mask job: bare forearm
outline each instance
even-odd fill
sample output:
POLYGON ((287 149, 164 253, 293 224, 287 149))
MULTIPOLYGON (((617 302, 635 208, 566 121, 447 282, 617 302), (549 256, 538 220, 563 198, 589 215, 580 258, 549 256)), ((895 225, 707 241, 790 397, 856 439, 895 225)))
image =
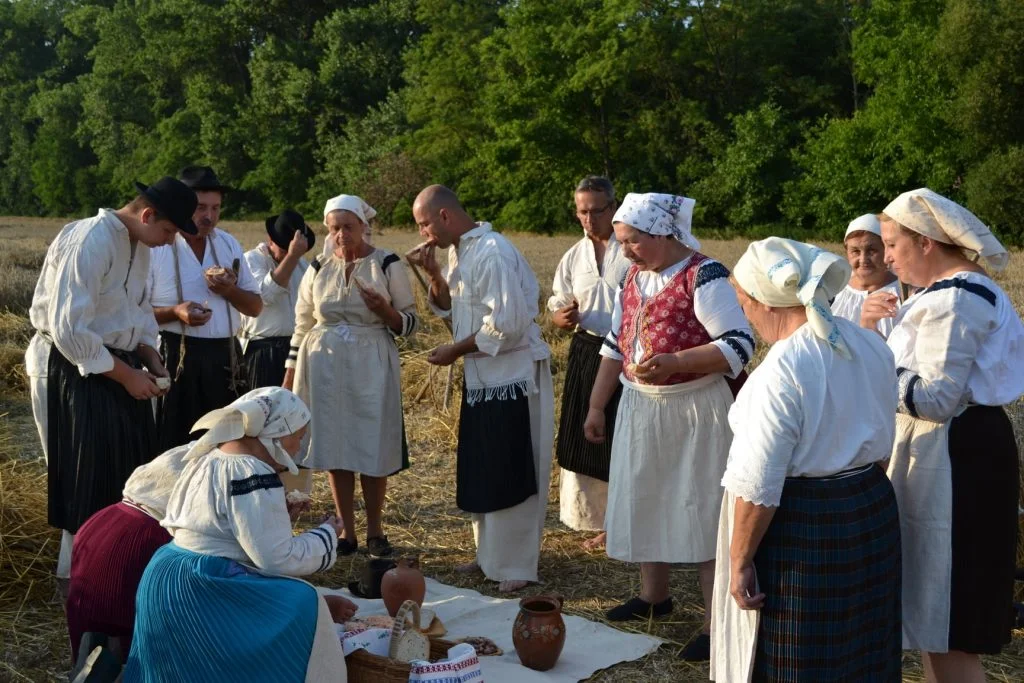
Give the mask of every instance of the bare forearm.
POLYGON ((729 361, 718 347, 712 344, 707 344, 702 346, 692 348, 673 354, 679 359, 680 365, 679 372, 686 373, 706 374, 717 373, 727 373, 731 371, 731 367, 729 361))
POLYGON ((447 283, 443 278, 438 275, 430 275, 430 298, 436 307, 446 311, 451 309, 451 302, 450 291, 447 283))
POLYGON ((165 307, 154 307, 153 310, 157 323, 161 325, 173 322, 177 322, 179 319, 174 306, 167 306, 165 307))
POLYGON ((622 361, 603 357, 593 386, 589 402, 589 408, 603 411, 614 394, 619 384, 619 377, 622 367, 622 361))
POLYGON ((271 276, 275 283, 284 288, 288 288, 293 273, 298 264, 301 257, 297 254, 288 253, 273 271, 271 276))
POLYGON ((244 315, 251 317, 255 317, 259 315, 263 307, 263 301, 259 294, 242 289, 236 286, 231 288, 228 292, 223 295, 235 309, 244 315))
POLYGON ((457 353, 459 357, 478 351, 478 349, 475 338, 475 334, 453 344, 453 350, 457 353))
POLYGON ((778 508, 756 505, 737 497, 734 510, 734 525, 730 548, 730 559, 732 563, 743 566, 750 564, 778 508))

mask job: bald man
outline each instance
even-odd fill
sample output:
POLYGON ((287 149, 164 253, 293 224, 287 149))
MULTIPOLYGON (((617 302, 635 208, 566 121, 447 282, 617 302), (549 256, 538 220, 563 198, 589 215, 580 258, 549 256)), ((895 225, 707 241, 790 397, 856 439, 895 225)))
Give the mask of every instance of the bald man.
POLYGON ((550 353, 537 324, 539 289, 534 273, 518 250, 486 222, 475 222, 464 210, 454 192, 438 184, 424 189, 414 201, 413 214, 426 244, 412 260, 423 267, 430 279, 430 307, 440 316, 451 320, 454 342, 433 349, 427 361, 444 367, 464 358, 464 380, 457 454, 457 505, 471 514, 477 551, 475 561, 459 568, 463 571, 482 571, 488 579, 499 582, 499 591, 512 592, 538 580, 537 570, 548 495, 554 436, 553 390, 549 363, 550 353), (448 266, 443 270, 435 257, 436 248, 448 249, 448 266))

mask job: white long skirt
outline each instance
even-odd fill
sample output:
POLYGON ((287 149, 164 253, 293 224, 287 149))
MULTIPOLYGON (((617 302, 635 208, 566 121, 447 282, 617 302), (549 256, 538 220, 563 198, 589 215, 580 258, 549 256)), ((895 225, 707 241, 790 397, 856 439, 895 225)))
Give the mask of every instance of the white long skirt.
POLYGON ((602 531, 604 527, 608 492, 608 483, 598 479, 564 469, 560 470, 560 489, 559 493, 560 511, 560 521, 571 529, 579 531, 602 531))
POLYGON ((723 491, 721 484, 732 436, 727 418, 733 397, 723 376, 715 374, 679 385, 659 386, 636 384, 622 378, 624 389, 620 403, 613 441, 606 522, 608 555, 615 559, 632 562, 697 563, 715 559, 718 522, 723 491))
POLYGON ((515 506, 490 513, 475 513, 471 515, 476 548, 476 561, 487 578, 493 581, 518 580, 537 581, 539 557, 547 507, 554 440, 554 397, 549 361, 545 359, 534 364, 536 393, 529 395, 530 421, 533 453, 538 493, 515 506))
POLYGON ((303 467, 319 470, 343 470, 379 477, 396 473, 402 467, 402 412, 399 356, 395 344, 384 326, 341 325, 332 326, 317 325, 305 336, 297 358, 294 390, 308 405, 312 415, 306 452, 295 461, 303 467))

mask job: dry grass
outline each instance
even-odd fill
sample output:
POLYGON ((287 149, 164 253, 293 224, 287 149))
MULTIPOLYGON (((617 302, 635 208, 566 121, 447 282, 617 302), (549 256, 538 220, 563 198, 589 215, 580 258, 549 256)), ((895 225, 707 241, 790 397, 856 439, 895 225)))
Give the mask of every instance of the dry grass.
MULTIPOLYGON (((31 329, 24 317, 46 245, 64 221, 0 218, 0 397, 0 680, 57 681, 67 672, 69 653, 62 610, 54 597, 53 570, 60 535, 46 524, 45 470, 39 453, 26 395, 21 354, 31 329)), ((439 320, 426 315, 421 333, 401 346, 407 429, 413 468, 392 480, 385 516, 390 538, 399 549, 420 553, 426 572, 442 581, 496 595, 494 584, 455 573, 454 566, 473 558, 473 541, 468 519, 454 504, 454 448, 457 424, 457 399, 446 411, 443 399, 444 372, 434 373, 425 360, 426 352, 448 337, 439 320)), ((558 522, 556 467, 540 569, 545 583, 527 592, 557 591, 566 597, 566 611, 600 621, 605 610, 638 590, 638 568, 581 550, 580 543, 589 535, 571 532, 558 522)), ((637 625, 636 630, 663 638, 669 643, 650 657, 595 674, 592 681, 707 681, 707 666, 686 664, 675 657, 678 648, 700 629, 702 611, 696 573, 682 566, 673 571, 673 593, 678 607, 670 620, 637 625)), ((536 270, 545 299, 557 261, 577 235, 547 237, 513 234, 512 238, 536 270)), ((995 681, 1024 681, 1024 633, 1020 632, 1001 657, 985 658, 989 674, 995 681)), ((561 391, 568 338, 545 321, 542 332, 551 346, 556 395, 561 391)), ((1024 260, 1018 257, 999 281, 1021 308, 1024 303, 1024 260)), ((401 253, 419 240, 411 231, 390 230, 374 237, 375 244, 401 253)), ((742 240, 706 242, 705 251, 731 266, 747 245, 742 240)), ((343 558, 321 582, 340 587, 358 573, 362 558, 343 558)), ((249 248, 263 236, 260 223, 230 223, 226 226, 249 248)), ((327 510, 331 504, 325 478, 318 478, 314 490, 315 510, 327 510)), ((906 654, 904 681, 923 681, 917 657, 906 654)), ((1012 410, 1019 437, 1024 437, 1024 409, 1019 402, 1012 410)), ((456 371, 453 395, 458 396, 459 375, 456 371)))

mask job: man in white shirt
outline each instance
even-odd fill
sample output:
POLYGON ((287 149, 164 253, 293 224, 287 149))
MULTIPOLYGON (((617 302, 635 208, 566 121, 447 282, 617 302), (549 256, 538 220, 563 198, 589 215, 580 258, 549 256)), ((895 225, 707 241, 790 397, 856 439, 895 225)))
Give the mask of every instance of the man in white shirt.
POLYGON ((161 395, 168 374, 157 351, 157 329, 146 291, 151 248, 171 243, 178 231, 197 232, 191 218, 196 202, 194 193, 176 179, 166 177, 149 186, 136 183, 139 195, 120 210, 101 209, 97 216, 65 225, 48 249, 30 307, 30 319, 37 332, 27 352, 26 364, 45 371, 46 383, 33 382, 33 405, 48 464, 48 517, 50 525, 64 530, 57 576, 62 579, 69 577, 72 536, 91 514, 120 500, 122 487, 134 469, 159 454, 149 399, 161 395))
MULTIPOLYGON (((846 257, 853 271, 848 284, 835 298, 831 307, 833 314, 860 325, 862 307, 869 294, 880 290, 886 293, 897 306, 904 298, 901 283, 887 267, 884 260, 884 250, 879 219, 875 214, 864 214, 850 223, 844 238, 846 257)), ((893 318, 884 318, 877 323, 875 329, 886 339, 894 327, 893 318)))
POLYGON ((315 245, 315 236, 300 214, 287 208, 281 214, 267 218, 265 223, 268 239, 246 253, 245 258, 254 279, 258 284, 263 306, 262 312, 256 317, 242 315, 242 324, 238 335, 242 345, 250 390, 270 386, 282 386, 290 340, 295 328, 295 305, 301 280, 309 265, 302 256, 315 245))
POLYGON ((613 185, 607 178, 589 175, 577 185, 574 194, 577 217, 584 229, 584 237, 568 250, 557 267, 548 304, 554 324, 559 328, 575 332, 569 349, 556 454, 560 468, 560 519, 564 524, 577 531, 598 531, 602 533, 582 544, 586 550, 602 547, 605 541, 604 525, 613 426, 616 418, 620 387, 606 406, 606 423, 609 427, 604 444, 592 444, 584 438, 583 427, 587 415, 590 395, 600 364, 599 352, 604 338, 610 330, 616 291, 631 265, 615 238, 611 219, 617 207, 613 185))
POLYGON ((157 429, 161 452, 187 442, 192 425, 207 412, 225 406, 246 391, 241 350, 235 335, 241 327, 240 314, 257 317, 263 306, 258 284, 254 280, 237 239, 217 227, 224 193, 229 189, 220 183, 211 167, 191 166, 182 170, 180 180, 195 191, 198 203, 193 219, 197 229, 197 234, 179 236, 173 244, 154 250, 150 270, 150 300, 156 320, 160 324, 161 352, 172 378, 171 390, 157 403, 157 429))
POLYGON ((432 350, 427 362, 444 367, 464 358, 465 389, 462 400, 457 457, 457 505, 471 514, 477 550, 475 561, 461 567, 461 571, 482 571, 488 579, 500 582, 499 591, 512 592, 536 580, 550 477, 554 426, 553 395, 549 361, 550 354, 537 325, 539 288, 532 270, 518 250, 487 223, 477 223, 465 212, 453 191, 437 184, 424 189, 415 200, 412 213, 427 243, 412 260, 423 267, 430 279, 430 304, 435 313, 452 321, 454 342, 432 350), (448 248, 448 266, 443 272, 433 253, 436 248, 448 248))

